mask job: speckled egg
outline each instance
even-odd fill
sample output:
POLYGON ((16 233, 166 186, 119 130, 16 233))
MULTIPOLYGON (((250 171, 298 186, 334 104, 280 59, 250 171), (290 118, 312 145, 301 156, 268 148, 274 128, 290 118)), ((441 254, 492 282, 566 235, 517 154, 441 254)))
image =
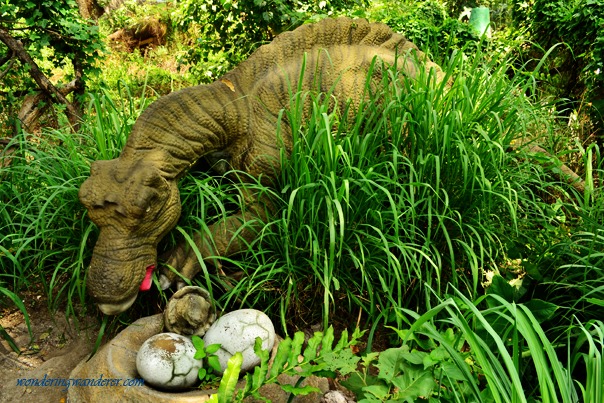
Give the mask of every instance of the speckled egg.
POLYGON ((215 353, 218 357, 222 370, 226 369, 229 358, 237 352, 241 352, 243 357, 243 362, 241 368, 242 371, 249 371, 260 363, 260 358, 254 353, 254 346, 256 338, 260 337, 262 341, 262 348, 265 350, 272 350, 275 340, 275 332, 273 323, 267 315, 260 311, 252 309, 241 309, 226 314, 218 319, 207 331, 204 337, 205 346, 212 344, 221 344, 221 348, 215 353))
POLYGON ((138 373, 148 384, 157 388, 175 390, 194 386, 198 381, 198 371, 202 366, 201 360, 193 359, 196 351, 190 339, 184 336, 174 333, 161 333, 147 339, 139 349, 136 359, 136 365, 138 373))

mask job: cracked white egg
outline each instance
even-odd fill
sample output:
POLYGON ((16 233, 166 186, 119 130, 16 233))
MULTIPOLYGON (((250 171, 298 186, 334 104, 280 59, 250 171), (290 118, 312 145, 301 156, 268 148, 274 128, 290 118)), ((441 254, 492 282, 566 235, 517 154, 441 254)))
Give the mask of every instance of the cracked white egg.
POLYGON ((219 361, 223 371, 226 369, 229 358, 237 352, 241 352, 243 357, 243 362, 241 368, 243 372, 251 370, 260 363, 260 358, 254 353, 254 346, 256 338, 259 337, 262 341, 262 350, 271 350, 275 342, 275 331, 273 323, 267 315, 260 311, 252 309, 240 309, 226 314, 215 321, 207 331, 203 338, 206 346, 213 344, 221 344, 221 348, 215 353, 219 361))
POLYGON ((201 360, 194 359, 195 347, 189 338, 175 333, 160 333, 146 340, 140 348, 136 357, 136 366, 139 374, 149 385, 162 389, 182 389, 194 386, 198 381, 198 371, 202 366, 201 360))

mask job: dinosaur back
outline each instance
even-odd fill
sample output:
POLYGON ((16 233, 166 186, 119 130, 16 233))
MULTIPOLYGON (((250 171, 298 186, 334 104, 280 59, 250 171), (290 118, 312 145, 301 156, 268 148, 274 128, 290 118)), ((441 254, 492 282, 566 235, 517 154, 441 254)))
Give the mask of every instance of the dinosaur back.
MULTIPOLYGON (((305 53, 317 48, 322 48, 328 51, 331 47, 345 45, 351 46, 376 47, 395 53, 400 54, 413 50, 418 53, 418 57, 422 58, 423 54, 417 50, 417 47, 401 35, 394 32, 386 25, 381 23, 370 23, 364 19, 352 19, 345 17, 332 19, 328 18, 317 23, 303 25, 293 31, 285 32, 276 37, 271 43, 260 47, 249 58, 223 77, 223 80, 233 83, 236 88, 244 93, 249 92, 257 81, 268 71, 272 71, 277 66, 287 66, 291 62, 301 62, 305 53)), ((439 67, 430 62, 428 67, 439 67)))

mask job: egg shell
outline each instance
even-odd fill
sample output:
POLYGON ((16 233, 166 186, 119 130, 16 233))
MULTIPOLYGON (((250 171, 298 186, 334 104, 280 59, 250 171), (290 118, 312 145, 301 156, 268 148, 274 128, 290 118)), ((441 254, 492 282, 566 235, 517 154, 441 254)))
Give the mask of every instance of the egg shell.
POLYGON ((194 346, 189 338, 175 333, 161 333, 147 339, 139 349, 136 359, 136 365, 139 375, 149 384, 157 388, 175 390, 194 386, 198 381, 198 371, 202 366, 202 362, 194 358, 196 351, 194 346))
POLYGON ((214 322, 212 326, 208 329, 204 337, 204 342, 206 346, 213 344, 221 344, 221 348, 215 353, 219 360, 223 373, 226 368, 229 358, 237 352, 241 352, 243 357, 243 362, 241 368, 242 372, 248 371, 260 364, 260 358, 254 353, 254 346, 256 338, 260 337, 262 341, 262 348, 265 350, 271 350, 275 342, 275 332, 273 323, 267 315, 260 311, 252 309, 242 309, 227 313, 214 322))

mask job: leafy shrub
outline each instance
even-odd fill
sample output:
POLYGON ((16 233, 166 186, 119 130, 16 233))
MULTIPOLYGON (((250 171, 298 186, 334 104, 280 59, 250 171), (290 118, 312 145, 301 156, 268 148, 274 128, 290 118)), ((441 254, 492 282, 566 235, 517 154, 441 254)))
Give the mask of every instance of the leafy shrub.
POLYGON ((568 344, 553 343, 545 334, 541 324, 555 314, 556 307, 535 299, 532 304, 518 304, 508 301, 494 293, 473 302, 457 292, 455 297, 443 300, 422 315, 407 309, 396 310, 406 324, 394 330, 398 337, 397 346, 378 352, 366 352, 361 356, 354 354, 350 347, 356 345, 362 333, 355 331, 349 342, 346 330, 334 348, 333 328, 315 333, 304 347, 304 333, 296 332, 293 339, 287 338, 279 345, 273 364, 269 366, 269 352, 261 350, 261 340, 257 340, 254 350, 261 359, 261 364, 245 376, 245 387, 236 390, 242 359, 240 353, 236 353, 230 360, 217 392, 211 397, 210 402, 225 402, 240 401, 249 396, 262 399, 258 392, 263 385, 278 383, 277 377, 283 373, 302 377, 296 385, 283 384, 279 385, 292 397, 315 392, 315 388, 298 386, 305 377, 318 375, 332 378, 339 375, 340 384, 354 393, 360 403, 404 401, 452 402, 467 401, 486 402, 533 401, 564 402, 575 401, 600 402, 604 387, 602 380, 602 359, 604 352, 604 324, 600 321, 579 322, 569 331, 568 344), (485 310, 479 305, 488 305, 485 310))
POLYGON ((213 395, 209 401, 219 403, 241 402, 251 396, 261 400, 265 400, 258 392, 263 385, 275 383, 279 384, 278 377, 283 374, 298 377, 299 381, 294 385, 280 384, 281 388, 292 396, 303 396, 313 392, 319 392, 318 388, 310 386, 300 386, 303 380, 311 376, 320 376, 335 378, 336 374, 346 375, 355 371, 360 358, 354 355, 350 347, 356 345, 363 333, 356 329, 349 340, 348 331, 344 330, 341 334, 338 342, 334 344, 334 329, 330 327, 324 332, 317 332, 305 342, 305 336, 303 332, 296 332, 293 338, 287 337, 280 343, 270 365, 270 351, 262 350, 262 340, 257 337, 253 352, 260 358, 260 364, 254 368, 253 372, 245 375, 245 386, 240 390, 235 390, 239 378, 242 361, 242 354, 237 352, 229 359, 226 370, 221 380, 217 393, 213 395))
POLYGON ((142 2, 138 0, 126 0, 118 7, 105 14, 100 18, 99 23, 102 29, 108 33, 112 33, 120 29, 127 28, 135 28, 144 24, 146 20, 153 19, 159 21, 169 28, 168 36, 172 30, 172 13, 174 10, 169 2, 165 4, 159 4, 149 1, 142 2))

